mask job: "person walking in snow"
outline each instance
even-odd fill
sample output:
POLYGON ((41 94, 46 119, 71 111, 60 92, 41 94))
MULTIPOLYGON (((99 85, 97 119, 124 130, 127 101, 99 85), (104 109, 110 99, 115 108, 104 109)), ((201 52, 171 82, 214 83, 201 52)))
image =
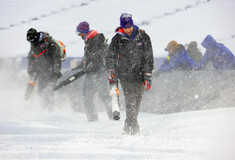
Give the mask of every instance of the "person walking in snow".
POLYGON ((38 82, 38 93, 41 98, 42 96, 42 98, 44 105, 52 104, 54 103, 53 98, 53 94, 52 89, 56 84, 58 79, 62 76, 61 73, 61 63, 60 48, 52 38, 47 32, 37 32, 37 30, 33 28, 30 28, 27 32, 26 36, 27 40, 30 44, 30 50, 27 57, 28 58, 28 62, 27 71, 29 75, 36 73, 38 82))
POLYGON ((163 72, 171 70, 191 70, 196 66, 196 62, 188 55, 183 45, 173 40, 174 41, 170 41, 165 49, 167 52, 168 50, 168 55, 166 59, 164 60, 162 64, 158 70, 158 72, 163 72))
POLYGON ((222 70, 235 69, 235 59, 233 54, 225 45, 221 43, 217 43, 215 39, 210 35, 207 35, 201 44, 206 50, 206 51, 200 62, 199 62, 195 68, 196 70, 200 70, 204 68, 207 64, 207 63, 211 61, 214 69, 218 70, 222 70))
POLYGON ((109 83, 118 83, 119 78, 124 94, 125 98, 126 110, 126 117, 123 132, 124 130, 124 134, 129 134, 133 135, 139 132, 139 125, 137 119, 138 114, 142 97, 144 90, 148 90, 151 88, 152 80, 153 60, 154 62, 152 47, 150 38, 146 32, 138 27, 133 22, 132 15, 127 13, 122 13, 120 19, 120 26, 116 30, 116 35, 112 39, 111 43, 109 47, 109 51, 106 57, 106 64, 108 76, 109 83))
POLYGON ((201 58, 202 58, 202 54, 200 50, 199 50, 197 46, 197 42, 195 41, 190 42, 189 44, 185 45, 186 49, 186 50, 188 54, 196 63, 200 62, 201 58))
POLYGON ((105 42, 105 37, 103 33, 99 33, 98 31, 94 30, 90 30, 89 24, 86 21, 80 22, 76 29, 76 31, 77 35, 81 37, 84 41, 85 43, 84 51, 84 55, 81 64, 80 64, 74 69, 78 68, 82 68, 85 67, 86 69, 86 73, 83 86, 83 101, 87 118, 89 122, 98 120, 98 114, 95 107, 94 102, 94 97, 97 92, 98 92, 99 96, 104 103, 106 108, 109 119, 112 119, 112 115, 111 100, 108 93, 108 84, 107 82, 102 80, 102 77, 106 75, 104 63, 105 64, 104 60, 107 48, 105 42))

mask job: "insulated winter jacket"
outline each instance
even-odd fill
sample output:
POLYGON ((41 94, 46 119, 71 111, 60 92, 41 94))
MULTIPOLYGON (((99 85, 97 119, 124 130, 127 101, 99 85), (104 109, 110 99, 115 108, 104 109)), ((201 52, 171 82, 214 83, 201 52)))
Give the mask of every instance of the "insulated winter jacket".
MULTIPOLYGON (((99 33, 95 30, 91 30, 87 35, 85 39, 84 56, 82 62, 86 68, 86 73, 96 72, 104 68, 104 60, 106 52, 105 38, 103 34, 104 33, 99 33)), ((79 66, 83 66, 81 63, 79 66)))
POLYGON ((187 49, 188 50, 186 50, 188 55, 197 63, 200 62, 201 58, 202 58, 202 54, 200 50, 199 50, 197 46, 197 42, 195 41, 190 42, 187 46, 186 44, 187 49))
POLYGON ((173 54, 169 54, 166 59, 161 66, 160 65, 159 71, 163 71, 179 69, 180 70, 189 70, 193 69, 196 64, 196 63, 187 53, 183 45, 179 44, 177 51, 173 54))
POLYGON ((211 61, 214 68, 218 70, 222 70, 231 69, 231 68, 234 63, 234 58, 235 60, 233 53, 225 46, 221 43, 217 43, 215 39, 210 35, 208 35, 203 41, 201 44, 205 49, 206 47, 206 51, 202 59, 198 64, 195 69, 199 70, 203 68, 209 61, 211 61))
POLYGON ((107 69, 113 69, 116 73, 117 78, 121 80, 132 82, 143 82, 144 80, 144 73, 152 73, 154 60, 153 59, 153 53, 152 48, 151 41, 149 37, 145 32, 146 31, 141 30, 136 26, 134 26, 134 30, 132 35, 129 37, 125 34, 123 29, 119 27, 119 28, 116 29, 116 34, 112 39, 111 43, 109 47, 108 55, 106 57, 106 65, 107 69))
POLYGON ((28 72, 31 73, 35 72, 37 73, 39 77, 45 77, 50 79, 54 79, 59 78, 58 75, 60 73, 61 69, 61 63, 60 50, 57 44, 56 43, 48 33, 44 32, 39 32, 40 37, 38 42, 36 43, 31 43, 30 50, 27 57, 28 59, 28 72))

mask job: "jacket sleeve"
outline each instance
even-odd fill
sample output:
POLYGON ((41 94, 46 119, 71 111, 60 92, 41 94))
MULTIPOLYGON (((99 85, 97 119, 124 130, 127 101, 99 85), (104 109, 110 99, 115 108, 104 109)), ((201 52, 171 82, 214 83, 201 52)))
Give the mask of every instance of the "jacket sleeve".
POLYGON ((112 39, 112 40, 109 46, 108 54, 106 55, 105 60, 107 71, 108 69, 112 69, 116 70, 117 68, 116 69, 118 61, 118 56, 119 44, 118 35, 115 35, 112 39))
POLYGON ((85 51, 86 52, 89 54, 91 54, 92 52, 93 56, 92 54, 92 59, 96 59, 101 56, 102 58, 103 54, 105 45, 104 44, 105 38, 103 34, 101 33, 100 32, 97 36, 97 39, 96 40, 89 43, 86 48, 85 51))
POLYGON ((234 56, 232 52, 226 47, 223 45, 222 49, 221 47, 222 53, 226 53, 224 54, 225 56, 225 60, 226 58, 227 63, 231 63, 233 60, 234 56))
POLYGON ((165 63, 164 63, 160 66, 159 71, 166 71, 171 70, 177 67, 177 64, 173 62, 167 64, 165 63))
POLYGON ((105 38, 103 34, 101 33, 99 33, 99 34, 94 37, 96 38, 91 39, 86 42, 86 45, 84 50, 85 62, 85 68, 87 71, 87 73, 94 71, 99 70, 99 68, 104 66, 105 50, 105 38))
MULTIPOLYGON (((169 59, 168 61, 170 62, 166 63, 167 60, 165 60, 163 64, 161 66, 159 70, 160 71, 164 71, 171 70, 176 68, 181 64, 184 62, 184 58, 182 56, 178 55, 175 55, 177 56, 173 59, 169 59)), ((177 52, 176 54, 178 54, 177 52)))
POLYGON ((72 70, 79 69, 83 69, 85 66, 85 56, 83 56, 81 60, 77 66, 72 69, 72 70))
POLYGON ((168 59, 165 59, 161 65, 158 70, 161 71, 165 71, 170 62, 169 61, 168 59))
POLYGON ((219 65, 221 66, 217 69, 222 70, 230 69, 232 64, 235 62, 233 62, 234 60, 234 56, 232 52, 226 47, 225 47, 222 43, 220 48, 219 48, 222 55, 222 58, 221 56, 223 63, 223 65, 219 65))
POLYGON ((198 65, 197 64, 186 52, 185 59, 185 61, 190 68, 191 69, 196 69, 194 68, 198 65))
POLYGON ((145 33, 144 48, 145 52, 144 53, 144 73, 152 73, 154 60, 153 55, 153 51, 151 41, 149 36, 147 36, 149 35, 145 33))
POLYGON ((105 43, 105 37, 103 33, 99 33, 98 37, 98 41, 96 45, 94 46, 94 50, 98 52, 96 55, 96 56, 103 57, 104 57, 105 43))
POLYGON ((34 58, 31 53, 31 50, 30 50, 27 56, 28 61, 27 70, 28 74, 30 74, 37 71, 35 69, 34 58))
POLYGON ((196 65, 197 66, 193 68, 196 70, 200 70, 205 67, 209 60, 209 53, 210 55, 209 51, 206 51, 200 62, 196 65))
POLYGON ((53 65, 53 72, 56 73, 60 72, 61 70, 61 59, 59 46, 53 42, 49 47, 49 52, 51 56, 53 65))

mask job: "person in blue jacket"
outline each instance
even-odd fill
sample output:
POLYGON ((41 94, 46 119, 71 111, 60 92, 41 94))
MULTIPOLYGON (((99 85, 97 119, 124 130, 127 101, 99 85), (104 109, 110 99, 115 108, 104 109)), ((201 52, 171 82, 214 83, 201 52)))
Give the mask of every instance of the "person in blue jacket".
POLYGON ((199 62, 195 68, 196 70, 200 70, 205 67, 208 62, 211 61, 214 68, 218 70, 223 70, 234 69, 234 59, 235 59, 233 54, 225 45, 221 43, 217 43, 215 39, 210 35, 207 35, 206 37, 201 44, 206 50, 206 51, 200 62, 199 62))
POLYGON ((179 44, 175 41, 170 41, 168 44, 166 49, 165 50, 169 52, 169 53, 166 59, 163 63, 158 70, 158 71, 162 72, 170 70, 191 70, 196 66, 196 62, 188 55, 183 45, 181 44, 179 44))

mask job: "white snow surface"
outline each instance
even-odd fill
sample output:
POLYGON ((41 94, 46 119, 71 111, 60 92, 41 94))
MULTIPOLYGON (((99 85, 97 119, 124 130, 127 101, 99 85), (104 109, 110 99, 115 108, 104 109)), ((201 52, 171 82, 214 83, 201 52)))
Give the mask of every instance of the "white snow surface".
POLYGON ((235 117, 235 107, 200 111, 186 112, 164 115, 153 114, 149 113, 139 113, 140 134, 132 136, 130 135, 122 135, 122 129, 125 117, 125 113, 121 112, 121 121, 109 121, 105 112, 99 112, 99 121, 88 123, 84 113, 73 112, 68 106, 59 107, 50 112, 39 106, 35 105, 27 105, 23 100, 23 90, 17 90, 13 92, 10 90, 2 89, 0 93, 1 97, 0 115, 0 159, 6 160, 11 159, 60 159, 105 160, 155 160, 159 159, 170 160, 233 160, 235 157, 235 146, 234 139, 235 129, 234 125, 235 117), (9 99, 9 93, 14 97, 14 101, 9 99))
MULTIPOLYGON (((9 72, 1 72, 0 83, 0 160, 20 159, 24 160, 51 159, 101 160, 219 160, 235 160, 235 107, 223 108, 161 115, 149 113, 139 113, 140 134, 132 136, 128 135, 122 135, 122 130, 125 118, 125 112, 121 111, 121 121, 109 121, 105 112, 99 112, 99 121, 88 123, 84 112, 74 112, 69 105, 58 106, 54 110, 49 111, 38 104, 30 105, 23 99, 25 88, 9 78, 9 72)), ((55 38, 64 42, 67 46, 68 56, 82 57, 83 53, 84 42, 74 33, 79 22, 85 20, 90 23, 91 28, 103 33, 110 41, 114 34, 115 28, 119 26, 119 17, 122 12, 132 13, 135 24, 144 29, 151 36, 155 57, 165 56, 164 48, 171 39, 184 44, 194 40, 201 42, 207 34, 213 35, 217 41, 224 43, 231 51, 235 53, 235 30, 235 10, 235 0, 213 0, 209 1, 203 0, 132 0, 128 1, 124 0, 115 1, 111 0, 49 0, 19 0, 1 0, 0 11, 0 36, 0 57, 26 56, 29 46, 25 36, 28 29, 33 27, 41 31, 47 31, 55 38)))
POLYGON ((140 134, 132 136, 130 135, 122 135, 122 129, 125 117, 125 113, 121 112, 121 121, 109 121, 105 112, 99 112, 99 121, 95 122, 87 122, 85 114, 72 111, 69 106, 61 106, 49 112, 38 105, 29 105, 23 100, 24 90, 20 89, 14 91, 2 88, 0 92, 1 99, 0 112, 0 159, 80 159, 89 160, 144 160, 142 159, 151 160, 161 159, 168 160, 232 160, 235 158, 235 146, 234 139, 235 129, 234 125, 235 117, 235 107, 200 111, 186 112, 172 114, 162 115, 147 113, 139 113, 140 134), (14 96, 14 100, 10 99, 8 95, 14 96))

